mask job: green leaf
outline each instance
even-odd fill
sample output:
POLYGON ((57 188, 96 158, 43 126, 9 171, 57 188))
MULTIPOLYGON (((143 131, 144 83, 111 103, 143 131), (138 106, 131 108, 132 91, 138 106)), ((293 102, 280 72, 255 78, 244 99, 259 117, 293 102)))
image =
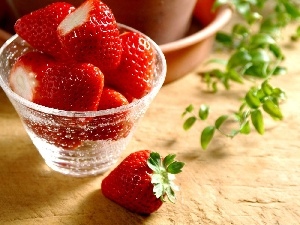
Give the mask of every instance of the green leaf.
POLYGON ((179 162, 175 161, 171 163, 167 168, 167 172, 168 172, 172 174, 177 174, 183 171, 181 170, 185 164, 183 162, 179 162))
MULTIPOLYGON (((279 88, 274 88, 272 93, 272 97, 273 95, 277 100, 277 102, 284 100, 286 100, 287 97, 285 92, 283 91, 279 88)), ((279 103, 274 103, 277 104, 279 103)))
POLYGON ((273 54, 276 58, 281 59, 285 58, 284 57, 284 56, 280 47, 276 44, 271 44, 270 46, 269 44, 269 49, 273 54))
POLYGON ((215 122, 215 127, 216 129, 220 129, 221 125, 228 119, 228 116, 227 115, 223 115, 219 117, 215 122))
POLYGON ((262 102, 266 96, 264 92, 261 88, 260 88, 256 90, 256 97, 259 98, 260 101, 262 102))
POLYGON ((245 134, 249 134, 251 130, 250 127, 249 121, 245 122, 247 123, 242 124, 242 126, 240 128, 240 133, 245 134))
POLYGON ((261 48, 256 48, 258 49, 253 49, 249 51, 250 56, 251 54, 252 59, 252 63, 255 64, 269 63, 271 60, 269 56, 269 55, 266 50, 261 48))
POLYGON ((263 107, 264 111, 274 118, 277 119, 282 120, 283 118, 283 116, 280 109, 272 100, 268 99, 263 103, 263 107))
POLYGON ((166 156, 163 161, 163 165, 166 169, 173 161, 174 163, 174 158, 177 156, 174 154, 170 154, 166 156))
POLYGON ((229 79, 228 77, 225 77, 222 79, 221 80, 223 84, 227 91, 228 90, 230 89, 229 81, 228 83, 229 79))
POLYGON ((268 45, 272 45, 276 44, 276 42, 272 36, 268 34, 264 33, 257 33, 252 36, 249 45, 250 43, 251 48, 255 48, 254 49, 268 45))
POLYGON ((254 110, 252 110, 251 113, 251 119, 252 123, 256 130, 259 134, 264 134, 264 123, 263 116, 260 110, 258 109, 254 110))
POLYGON ((159 154, 160 153, 155 152, 151 152, 150 155, 149 159, 147 160, 147 164, 154 172, 159 173, 160 170, 161 158, 159 154))
POLYGON ((255 109, 259 107, 261 103, 259 98, 254 94, 253 90, 250 90, 246 93, 245 100, 247 104, 250 108, 255 109))
POLYGON ((149 159, 147 161, 148 166, 154 171, 151 175, 151 182, 153 185, 153 191, 156 197, 161 199, 161 201, 165 201, 164 198, 166 195, 170 201, 174 202, 175 198, 175 195, 174 190, 178 190, 178 188, 173 181, 175 178, 175 174, 182 172, 182 169, 185 163, 181 162, 174 161, 175 156, 174 154, 170 154, 165 157, 162 164, 161 159, 161 158, 159 154, 151 151, 149 159))
POLYGON ((221 6, 225 4, 229 4, 231 0, 215 0, 213 7, 216 8, 221 6))
POLYGON ((257 64, 253 65, 246 69, 245 74, 246 75, 258 78, 267 78, 269 76, 268 69, 268 63, 255 63, 257 64))
POLYGON ((183 125, 183 129, 186 130, 190 129, 194 124, 196 121, 196 117, 194 116, 190 116, 192 117, 187 118, 184 123, 183 125))
POLYGON ((274 71, 273 74, 274 75, 283 75, 287 73, 287 71, 286 67, 277 66, 274 71))
POLYGON ((209 114, 209 107, 207 105, 203 104, 200 106, 200 107, 198 115, 201 120, 206 120, 209 114))
POLYGON ((270 96, 273 92, 273 87, 267 82, 269 81, 264 81, 261 86, 261 88, 265 94, 265 95, 270 96))
POLYGON ((230 57, 230 58, 227 64, 227 70, 233 69, 239 67, 243 67, 250 62, 251 62, 252 58, 250 54, 245 49, 241 49, 237 51, 230 57))
POLYGON ((245 26, 241 24, 235 24, 232 29, 232 35, 236 35, 240 36, 244 38, 248 36, 249 36, 250 32, 248 28, 245 26))
MULTIPOLYGON (((215 59, 211 59, 206 62, 206 64, 210 64, 214 63, 222 65, 226 65, 227 61, 228 60, 213 58, 215 59)), ((214 71, 213 69, 212 71, 214 71)))
POLYGON ((236 70, 232 69, 228 71, 228 76, 229 74, 230 79, 236 82, 241 84, 243 83, 243 79, 241 75, 236 70))
POLYGON ((194 107, 191 103, 189 106, 185 108, 185 110, 182 115, 183 118, 187 113, 191 113, 194 109, 194 107))
POLYGON ((168 188, 170 187, 166 188, 166 193, 168 198, 170 202, 174 203, 176 199, 175 197, 175 193, 172 188, 168 188))
POLYGON ((259 32, 261 33, 265 33, 275 37, 279 35, 280 34, 280 30, 281 30, 279 26, 278 26, 275 21, 274 23, 274 18, 265 18, 263 22, 262 20, 262 23, 261 23, 259 32))
POLYGON ((293 2, 288 1, 284 1, 281 3, 283 3, 287 13, 291 16, 291 18, 295 19, 300 17, 300 11, 297 5, 292 3, 293 2))
POLYGON ((300 26, 298 26, 295 32, 291 37, 292 42, 293 41, 297 41, 300 37, 300 26))
POLYGON ((251 10, 250 5, 249 3, 241 1, 236 1, 235 3, 236 9, 240 15, 241 14, 247 21, 247 22, 251 24, 252 22, 251 18, 248 17, 250 17, 249 15, 251 10))
POLYGON ((185 110, 188 112, 192 112, 194 109, 194 107, 191 103, 188 107, 187 106, 185 110))
POLYGON ((217 82, 213 82, 212 85, 212 89, 215 94, 218 90, 217 83, 217 82))
POLYGON ((222 31, 218 32, 217 31, 216 37, 216 41, 223 44, 223 45, 227 46, 231 46, 233 42, 232 39, 232 37, 226 33, 224 32, 220 32, 222 31))
POLYGON ((211 141, 213 137, 215 131, 215 127, 213 126, 209 126, 207 127, 202 131, 201 136, 200 142, 203 149, 206 149, 209 144, 211 141))

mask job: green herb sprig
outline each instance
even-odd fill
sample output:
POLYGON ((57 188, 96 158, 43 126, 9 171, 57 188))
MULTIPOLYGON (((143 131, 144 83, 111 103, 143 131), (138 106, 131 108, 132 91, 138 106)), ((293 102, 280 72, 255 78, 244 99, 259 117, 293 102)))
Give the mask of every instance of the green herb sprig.
MULTIPOLYGON (((259 134, 264 134, 265 130, 264 125, 264 120, 263 113, 267 114, 276 120, 283 120, 283 115, 279 104, 286 99, 286 95, 284 91, 277 87, 272 87, 266 79, 261 86, 251 88, 245 95, 240 106, 238 111, 231 116, 229 115, 223 115, 218 118, 213 125, 206 126, 202 132, 200 138, 201 148, 206 149, 213 137, 216 131, 217 131, 226 136, 232 138, 239 134, 249 134, 251 131, 251 124, 259 134), (238 124, 238 128, 233 128, 229 127, 229 131, 227 133, 223 127, 232 123, 238 124)), ((194 106, 190 104, 181 115, 187 117, 183 125, 184 130, 189 130, 193 126, 196 121, 203 121, 207 119, 209 115, 209 106, 204 104, 201 105, 196 115, 194 106)))
MULTIPOLYGON (((203 73, 203 80, 207 85, 208 89, 213 92, 217 92, 221 83, 226 90, 230 90, 232 82, 242 84, 246 82, 253 82, 252 87, 245 94, 241 104, 233 115, 229 115, 225 114, 218 117, 214 124, 206 126, 202 131, 200 137, 201 148, 206 149, 213 138, 215 131, 219 131, 222 135, 232 138, 239 134, 249 134, 251 131, 251 124, 259 134, 264 134, 264 119, 265 113, 276 120, 283 120, 283 114, 280 108, 280 103, 286 99, 286 93, 279 87, 274 87, 269 83, 275 77, 286 73, 287 69, 281 65, 285 58, 282 50, 277 40, 280 38, 282 29, 293 22, 299 22, 300 16, 300 8, 297 2, 292 0, 273 0, 273 12, 267 16, 263 16, 262 12, 268 0, 216 0, 215 7, 225 4, 233 5, 239 15, 243 18, 245 23, 240 23, 233 25, 230 33, 222 32, 218 32, 216 36, 216 41, 223 49, 226 48, 232 52, 228 60, 213 59, 207 63, 218 63, 222 68, 213 69, 203 73), (232 121, 239 126, 225 131, 225 127, 232 121)), ((195 112, 195 108, 191 103, 184 111, 182 115, 185 120, 183 124, 184 130, 188 130, 198 121, 204 121, 208 118, 210 110, 209 106, 204 104, 200 106, 197 115, 195 112)), ((300 26, 297 26, 295 33, 291 36, 291 40, 296 41, 300 38, 300 26)))

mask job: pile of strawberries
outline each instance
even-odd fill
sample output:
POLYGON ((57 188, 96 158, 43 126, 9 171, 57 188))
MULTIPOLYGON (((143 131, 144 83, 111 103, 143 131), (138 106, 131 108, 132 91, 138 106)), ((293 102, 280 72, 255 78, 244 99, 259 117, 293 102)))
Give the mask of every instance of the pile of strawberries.
MULTIPOLYGON (((86 0, 77 8, 65 2, 56 2, 24 16, 17 20, 14 27, 17 34, 33 48, 19 57, 12 67, 9 77, 10 86, 13 91, 22 97, 37 104, 52 108, 69 111, 96 111, 114 108, 129 104, 135 99, 139 99, 146 95, 151 90, 155 53, 149 41, 138 32, 128 31, 121 32, 113 14, 109 7, 99 0, 86 0)), ((37 135, 55 145, 67 149, 74 149, 81 145, 82 141, 114 140, 127 136, 133 124, 123 118, 126 114, 99 117, 89 121, 88 129, 84 130, 77 125, 78 121, 73 121, 66 117, 59 120, 59 127, 36 123, 30 119, 24 119, 27 126, 37 135), (106 126, 96 126, 104 121, 109 121, 106 126)), ((54 117, 53 122, 58 120, 54 117)))
POLYGON ((148 40, 143 37, 138 33, 129 31, 121 33, 118 28, 114 15, 108 6, 99 0, 86 0, 77 8, 65 2, 56 2, 22 17, 16 22, 14 27, 17 34, 29 44, 35 50, 25 54, 19 58, 12 68, 9 79, 12 90, 24 98, 35 103, 45 106, 70 111, 92 111, 113 108, 128 104, 134 99, 142 98, 150 91, 153 71, 154 52, 148 40))

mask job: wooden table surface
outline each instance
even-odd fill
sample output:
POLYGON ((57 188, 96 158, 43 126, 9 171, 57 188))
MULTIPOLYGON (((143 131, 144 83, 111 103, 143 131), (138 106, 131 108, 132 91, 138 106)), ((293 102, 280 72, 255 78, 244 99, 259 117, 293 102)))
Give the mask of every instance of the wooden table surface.
MULTIPOLYGON (((131 152, 141 149, 151 149, 162 154, 175 153, 179 159, 186 163, 183 173, 178 176, 176 182, 182 188, 177 194, 177 204, 166 203, 158 211, 147 217, 137 215, 128 211, 105 198, 102 194, 100 188, 101 181, 106 174, 87 178, 75 178, 62 175, 50 170, 45 164, 24 130, 14 109, 1 89, 0 98, 0 224, 131 224, 164 225, 179 224, 232 224, 236 225, 247 224, 265 224, 296 225, 300 224, 300 100, 300 63, 299 59, 300 43, 291 44, 284 39, 282 43, 287 58, 285 63, 289 69, 287 75, 273 79, 272 84, 284 88, 289 98, 281 107, 285 116, 283 122, 267 121, 267 132, 262 137, 254 132, 248 136, 238 136, 233 139, 226 139, 218 134, 206 152, 199 148, 199 133, 207 124, 199 124, 187 132, 182 129, 183 120, 181 115, 186 106, 191 103, 197 106, 203 103, 210 104, 211 114, 209 122, 213 122, 220 115, 237 109, 239 105, 238 97, 245 95, 245 85, 234 85, 229 92, 222 89, 216 94, 207 93, 201 79, 194 72, 179 80, 163 87, 143 119, 132 140, 120 159, 122 159, 131 152)), ((225 55, 214 52, 211 57, 221 57, 225 55)), ((206 69, 202 67, 197 70, 206 69)))

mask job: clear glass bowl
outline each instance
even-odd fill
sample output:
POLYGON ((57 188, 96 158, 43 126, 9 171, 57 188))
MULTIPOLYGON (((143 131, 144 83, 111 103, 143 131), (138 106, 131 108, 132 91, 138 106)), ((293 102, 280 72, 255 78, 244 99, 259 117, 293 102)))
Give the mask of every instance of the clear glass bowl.
MULTIPOLYGON (((154 49, 156 54, 152 88, 148 94, 139 100, 135 100, 128 105, 112 109, 96 111, 66 111, 45 107, 31 102, 19 96, 10 89, 8 82, 8 77, 12 66, 18 57, 31 49, 26 42, 16 35, 14 35, 0 48, 0 85, 6 94, 20 117, 25 129, 39 152, 49 167, 60 173, 80 177, 94 175, 102 173, 115 164, 121 153, 127 146, 139 121, 143 116, 162 86, 164 82, 166 74, 166 64, 164 55, 156 43, 146 36, 144 36, 150 43, 154 49)), ((131 30, 137 31, 119 23, 120 32, 131 30)))

